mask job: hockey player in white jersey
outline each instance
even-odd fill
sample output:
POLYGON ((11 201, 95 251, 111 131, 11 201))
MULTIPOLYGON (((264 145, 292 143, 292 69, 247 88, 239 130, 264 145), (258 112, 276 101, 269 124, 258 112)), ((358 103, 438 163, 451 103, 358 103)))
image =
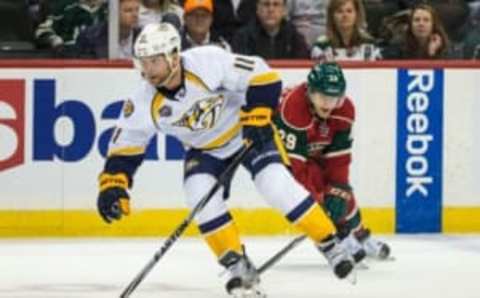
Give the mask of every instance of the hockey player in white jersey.
MULTIPOLYGON (((97 203, 100 215, 108 224, 130 213, 128 189, 132 186, 134 174, 142 162, 146 146, 153 135, 160 132, 174 136, 180 140, 187 149, 184 165, 184 185, 188 207, 193 208, 216 182, 219 176, 245 144, 243 140, 249 140, 254 146, 241 164, 250 172, 255 186, 269 204, 281 211, 291 223, 308 236, 324 254, 338 277, 342 279, 352 272, 354 264, 352 258, 338 242, 333 224, 307 191, 293 178, 285 166, 284 152, 280 139, 275 136, 271 118, 281 92, 281 81, 278 74, 270 69, 261 58, 236 55, 214 46, 199 47, 180 53, 180 38, 176 30, 168 23, 146 25, 138 37, 134 48, 136 65, 141 69, 144 80, 125 105, 109 145, 109 154, 99 181, 100 192, 97 203)), ((265 297, 259 287, 259 277, 255 268, 244 253, 238 231, 224 200, 228 193, 228 183, 224 183, 223 191, 218 191, 195 219, 204 238, 218 260, 229 271, 229 279, 226 286, 227 292, 236 297, 265 297)))

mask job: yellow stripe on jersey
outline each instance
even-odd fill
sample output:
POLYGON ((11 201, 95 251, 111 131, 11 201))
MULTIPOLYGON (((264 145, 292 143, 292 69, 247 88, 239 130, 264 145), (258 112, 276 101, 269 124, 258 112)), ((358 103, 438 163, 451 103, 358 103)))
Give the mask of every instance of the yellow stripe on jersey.
POLYGON ((218 137, 212 141, 211 141, 205 145, 198 149, 209 150, 221 147, 231 140, 232 139, 239 133, 242 126, 240 123, 237 123, 234 125, 229 129, 218 137))
POLYGON ((151 116, 154 124, 157 126, 157 120, 160 116, 160 111, 165 101, 165 96, 160 93, 157 93, 153 99, 152 101, 151 108, 151 116))
POLYGON ((280 81, 280 77, 278 73, 273 71, 271 71, 254 76, 250 79, 249 84, 251 86, 266 85, 274 83, 280 81))
POLYGON ((108 157, 115 156, 130 156, 144 154, 145 152, 145 147, 137 146, 134 146, 130 147, 125 147, 117 148, 113 149, 108 152, 108 157))
POLYGON ((196 75, 191 72, 187 71, 185 71, 185 76, 186 80, 187 80, 200 87, 208 91, 210 91, 209 87, 203 82, 203 80, 196 75))
POLYGON ((290 161, 287 150, 286 149, 283 143, 279 133, 278 130, 275 125, 272 125, 272 127, 274 131, 274 141, 275 143, 283 163, 288 166, 290 166, 290 161))
POLYGON ((232 250, 241 254, 242 252, 242 248, 239 235, 239 231, 233 222, 229 221, 227 224, 214 231, 204 235, 206 241, 211 249, 215 254, 219 258, 227 252, 232 250))
POLYGON ((316 243, 318 243, 329 235, 335 233, 335 228, 331 220, 321 208, 318 204, 314 203, 309 209, 294 223, 295 226, 310 237, 316 243))

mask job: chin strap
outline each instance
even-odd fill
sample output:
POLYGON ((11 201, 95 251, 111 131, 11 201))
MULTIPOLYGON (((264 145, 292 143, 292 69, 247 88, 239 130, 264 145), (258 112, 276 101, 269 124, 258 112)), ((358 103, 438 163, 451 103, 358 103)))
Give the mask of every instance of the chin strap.
POLYGON ((171 55, 167 55, 166 58, 170 72, 166 78, 159 84, 158 83, 157 87, 166 87, 167 84, 171 81, 178 70, 180 65, 180 63, 175 67, 173 67, 173 60, 171 55))
POLYGON ((180 66, 180 63, 178 63, 176 67, 173 67, 173 62, 172 55, 168 55, 164 57, 167 59, 168 67, 170 70, 170 72, 163 82, 157 85, 160 87, 165 87, 173 78, 177 72, 180 66))

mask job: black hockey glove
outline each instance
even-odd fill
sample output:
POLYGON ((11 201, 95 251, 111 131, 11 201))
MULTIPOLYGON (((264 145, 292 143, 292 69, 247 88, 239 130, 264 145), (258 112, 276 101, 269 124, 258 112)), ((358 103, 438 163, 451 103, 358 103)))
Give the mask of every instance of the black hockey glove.
POLYGON ((343 222, 347 221, 347 216, 356 208, 354 196, 353 198, 352 188, 348 185, 334 184, 336 185, 328 185, 326 188, 325 196, 323 205, 327 212, 330 217, 337 227, 343 222))
POLYGON ((243 138, 253 143, 253 146, 258 149, 262 149, 265 144, 267 144, 273 140, 274 134, 271 122, 271 118, 272 112, 271 108, 267 107, 258 107, 248 110, 242 108, 242 110, 240 113, 240 122, 243 127, 243 138))
POLYGON ((98 211, 105 222, 110 223, 114 220, 120 220, 123 215, 129 215, 130 211, 129 198, 127 191, 129 183, 126 175, 122 173, 112 174, 106 173, 102 173, 99 178, 99 187, 100 191, 97 202, 98 211))

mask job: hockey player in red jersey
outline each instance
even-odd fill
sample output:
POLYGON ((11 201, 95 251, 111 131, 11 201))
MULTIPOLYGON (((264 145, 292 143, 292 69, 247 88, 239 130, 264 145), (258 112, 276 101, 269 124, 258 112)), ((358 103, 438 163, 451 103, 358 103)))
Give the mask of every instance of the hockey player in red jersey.
POLYGON ((310 72, 306 82, 292 89, 284 94, 275 122, 288 154, 290 161, 290 168, 296 179, 308 190, 314 195, 316 201, 322 205, 335 224, 339 233, 357 262, 361 261, 366 255, 378 259, 386 259, 390 254, 390 249, 388 245, 371 237, 369 230, 363 226, 360 212, 349 179, 349 167, 351 162, 352 128, 355 118, 355 110, 353 102, 345 95, 346 83, 342 70, 336 62, 329 62, 315 65, 310 72))

